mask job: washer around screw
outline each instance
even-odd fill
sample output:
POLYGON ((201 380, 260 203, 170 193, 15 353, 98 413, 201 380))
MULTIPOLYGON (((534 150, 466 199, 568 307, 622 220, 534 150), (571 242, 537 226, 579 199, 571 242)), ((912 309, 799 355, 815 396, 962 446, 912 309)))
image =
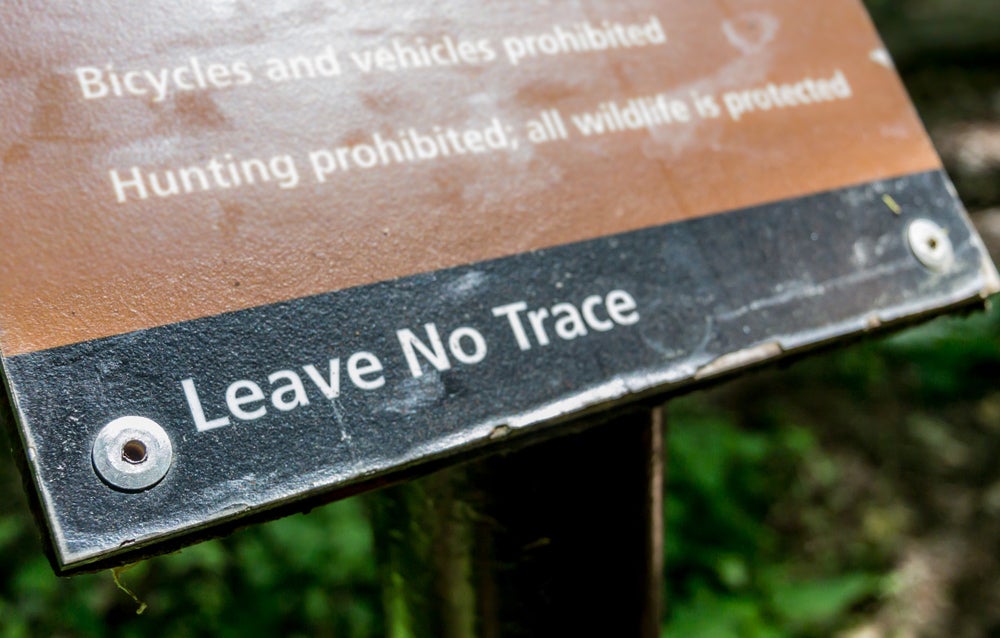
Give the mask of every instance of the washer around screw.
POLYGON ((954 256, 953 245, 946 231, 934 222, 926 219, 918 219, 910 223, 907 232, 907 236, 910 247, 917 259, 928 268, 940 272, 945 270, 953 264, 954 256))
POLYGON ((157 484, 167 473, 171 465, 173 456, 172 444, 165 430, 155 422, 147 418, 138 416, 125 416, 108 423, 98 434, 93 447, 92 458, 94 467, 100 477, 109 485, 120 490, 133 492, 145 490, 157 484))

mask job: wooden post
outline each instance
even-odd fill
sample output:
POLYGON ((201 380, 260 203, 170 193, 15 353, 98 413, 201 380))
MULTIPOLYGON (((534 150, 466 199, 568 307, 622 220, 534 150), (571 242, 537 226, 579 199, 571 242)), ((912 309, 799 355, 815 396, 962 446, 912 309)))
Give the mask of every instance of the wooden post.
POLYGON ((383 580, 387 634, 393 638, 440 636, 446 638, 528 636, 593 635, 652 638, 659 635, 662 588, 663 415, 660 409, 633 409, 580 432, 453 468, 383 491, 373 497, 377 548, 383 580))

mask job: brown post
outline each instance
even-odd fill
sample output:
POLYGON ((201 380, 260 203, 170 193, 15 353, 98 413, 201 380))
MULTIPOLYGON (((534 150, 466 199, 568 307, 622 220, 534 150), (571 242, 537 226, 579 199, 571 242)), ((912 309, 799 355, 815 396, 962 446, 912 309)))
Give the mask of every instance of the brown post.
POLYGON ((632 409, 577 433, 450 469, 381 492, 373 498, 378 552, 383 579, 387 634, 393 638, 436 636, 447 638, 529 636, 590 635, 652 638, 659 635, 662 587, 663 412, 659 409, 632 409))

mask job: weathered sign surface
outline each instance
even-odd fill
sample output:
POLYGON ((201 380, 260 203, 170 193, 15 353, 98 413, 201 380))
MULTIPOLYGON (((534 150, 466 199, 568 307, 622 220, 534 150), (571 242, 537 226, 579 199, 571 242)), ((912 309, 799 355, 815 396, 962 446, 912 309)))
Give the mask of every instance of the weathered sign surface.
POLYGON ((6 243, 0 255, 0 349, 23 454, 59 571, 126 561, 210 534, 218 526, 358 489, 424 462, 435 461, 603 408, 660 393, 792 352, 978 300, 998 289, 997 275, 971 228, 860 2, 626 0, 542 3, 378 0, 371 2, 121 2, 72 0, 41 10, 17 3, 3 7, 0 30, 0 213, 6 243))

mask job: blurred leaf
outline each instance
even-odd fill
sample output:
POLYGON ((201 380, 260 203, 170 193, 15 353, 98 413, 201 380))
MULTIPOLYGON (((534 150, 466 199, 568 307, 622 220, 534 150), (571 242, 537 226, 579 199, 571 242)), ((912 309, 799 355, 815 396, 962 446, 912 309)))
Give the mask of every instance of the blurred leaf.
POLYGON ((863 574, 849 574, 822 580, 799 581, 772 576, 765 581, 772 606, 777 616, 793 626, 818 626, 832 621, 862 600, 880 592, 881 579, 863 574))
POLYGON ((758 601, 752 598, 720 596, 704 590, 691 601, 675 611, 670 620, 663 628, 661 634, 662 638, 781 638, 785 635, 762 616, 762 609, 758 601))

